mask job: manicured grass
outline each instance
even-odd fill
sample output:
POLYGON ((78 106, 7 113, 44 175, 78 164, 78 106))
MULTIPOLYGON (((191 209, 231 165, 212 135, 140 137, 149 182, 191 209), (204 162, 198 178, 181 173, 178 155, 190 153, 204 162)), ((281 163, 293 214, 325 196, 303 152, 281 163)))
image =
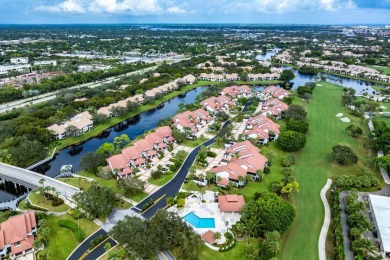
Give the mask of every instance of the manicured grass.
POLYGON ((85 179, 81 178, 60 178, 59 180, 63 182, 78 188, 82 190, 86 190, 87 189, 92 185, 91 182, 85 179))
POLYGON ((201 144, 208 140, 208 138, 203 137, 205 138, 199 138, 196 140, 189 140, 187 139, 182 142, 181 145, 193 148, 196 147, 201 144))
POLYGON ((148 196, 149 196, 149 194, 144 192, 131 196, 128 197, 128 198, 133 200, 137 202, 139 202, 148 196))
POLYGON ((319 195, 320 191, 325 184, 328 177, 334 178, 340 175, 353 175, 361 173, 367 161, 367 150, 362 144, 368 142, 363 138, 353 138, 344 130, 348 125, 353 124, 362 128, 364 132, 363 136, 368 135, 368 127, 364 125, 361 119, 348 114, 347 109, 341 106, 341 96, 343 92, 341 87, 329 83, 321 82, 323 86, 317 87, 314 92, 313 98, 308 105, 308 114, 307 119, 310 129, 307 135, 307 141, 306 145, 302 151, 296 154, 297 162, 294 168, 295 176, 300 186, 300 192, 294 196, 293 202, 296 209, 296 217, 292 225, 286 234, 282 238, 282 244, 279 259, 318 259, 318 242, 320 230, 323 223, 324 213, 323 205, 319 195), (331 149, 335 144, 349 145, 355 152, 359 158, 358 164, 350 166, 340 166, 333 161, 331 153, 331 149), (351 119, 351 123, 344 123, 335 114, 342 113, 346 116, 351 119))
POLYGON ((51 205, 52 201, 47 199, 45 199, 37 192, 31 192, 28 197, 30 199, 31 203, 40 207, 46 208, 49 211, 58 212, 62 212, 67 210, 71 208, 70 207, 64 203, 58 206, 55 206, 55 207, 51 205))
POLYGON ((171 180, 175 175, 174 173, 169 173, 171 174, 165 174, 161 175, 161 177, 157 179, 153 179, 151 176, 148 180, 148 183, 159 186, 162 186, 171 180))
MULTIPOLYGON (((232 260, 236 260, 249 259, 245 256, 244 251, 247 246, 248 248, 248 240, 247 238, 243 241, 237 242, 234 248, 226 252, 221 252, 215 251, 209 248, 205 245, 202 246, 202 248, 201 252, 199 256, 199 259, 206 260, 210 259, 211 260, 219 260, 217 259, 225 260, 227 259, 232 260)), ((249 240, 250 244, 254 246, 254 248, 258 248, 259 244, 259 240, 252 238, 250 239, 249 240)))
MULTIPOLYGON (((75 236, 71 230, 58 226, 58 222, 64 219, 72 221, 77 224, 77 221, 70 216, 66 214, 61 216, 47 216, 47 222, 50 229, 49 239, 49 243, 47 249, 50 253, 53 259, 57 259, 62 260, 66 259, 70 254, 77 246, 79 244, 76 240, 75 236)), ((79 220, 80 228, 84 233, 87 238, 91 234, 98 229, 98 226, 89 220, 83 218, 79 220)))
POLYGON ((27 210, 30 208, 27 207, 25 203, 26 203, 26 199, 24 199, 20 201, 17 207, 22 210, 27 210))
POLYGON ((79 175, 90 178, 94 179, 99 185, 106 187, 111 187, 116 191, 114 192, 118 192, 117 182, 116 179, 111 179, 107 180, 97 176, 94 174, 89 172, 83 171, 82 171, 77 174, 79 175))

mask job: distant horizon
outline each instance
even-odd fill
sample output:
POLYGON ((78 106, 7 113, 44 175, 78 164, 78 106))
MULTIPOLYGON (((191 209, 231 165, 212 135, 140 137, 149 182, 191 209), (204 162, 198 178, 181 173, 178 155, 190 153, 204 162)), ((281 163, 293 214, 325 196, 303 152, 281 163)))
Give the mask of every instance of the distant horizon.
POLYGON ((307 23, 245 23, 231 22, 233 23, 225 22, 197 22, 193 23, 187 22, 131 22, 117 22, 97 23, 93 22, 77 23, 1 23, 0 21, 0 26, 8 26, 31 25, 89 25, 235 25, 239 26, 244 25, 256 25, 279 26, 285 25, 296 26, 390 26, 390 22, 388 23, 341 23, 337 24, 307 23))
POLYGON ((0 0, 1 7, 0 14, 0 24, 14 24, 21 25, 32 24, 36 25, 51 24, 162 24, 278 24, 327 25, 385 25, 390 23, 390 0, 228 0, 188 0, 184 1, 178 0, 145 0, 141 1, 127 0, 40 0, 36 1, 22 0, 0 0))

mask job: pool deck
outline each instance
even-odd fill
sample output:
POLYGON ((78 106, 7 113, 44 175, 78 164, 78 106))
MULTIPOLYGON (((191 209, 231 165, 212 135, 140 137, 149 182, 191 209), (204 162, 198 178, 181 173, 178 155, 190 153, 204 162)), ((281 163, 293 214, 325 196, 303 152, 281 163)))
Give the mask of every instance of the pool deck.
POLYGON ((206 191, 206 194, 203 195, 203 199, 207 202, 202 204, 201 195, 198 193, 185 199, 185 207, 178 211, 176 207, 172 207, 168 210, 172 211, 176 211, 181 218, 182 218, 191 212, 193 212, 200 218, 214 218, 215 222, 215 228, 197 228, 189 224, 194 230, 194 231, 200 235, 202 235, 209 230, 213 231, 214 233, 218 232, 222 235, 218 242, 220 244, 224 243, 226 239, 223 234, 227 232, 227 230, 241 218, 241 214, 220 212, 218 203, 214 201, 214 192, 210 191, 206 191), (226 226, 226 221, 228 222, 226 226))

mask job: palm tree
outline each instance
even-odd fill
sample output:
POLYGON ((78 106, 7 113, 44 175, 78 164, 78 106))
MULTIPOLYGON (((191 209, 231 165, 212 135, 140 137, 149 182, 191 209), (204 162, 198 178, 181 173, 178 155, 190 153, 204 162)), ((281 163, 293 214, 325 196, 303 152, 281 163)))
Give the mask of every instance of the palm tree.
POLYGON ((259 181, 259 183, 262 179, 263 175, 263 171, 262 170, 258 170, 256 173, 256 177, 259 181))
POLYGON ((196 169, 194 165, 193 165, 189 168, 189 172, 192 174, 195 174, 196 173, 196 169))
POLYGON ((203 202, 203 195, 207 192, 203 189, 202 189, 199 191, 201 195, 201 199, 203 202))
POLYGON ((221 237, 221 233, 220 232, 216 232, 215 234, 214 232, 214 237, 217 241, 218 244, 218 241, 221 237))
POLYGON ((44 185, 45 179, 43 179, 43 178, 39 180, 39 184, 41 184, 41 187, 38 188, 40 194, 43 199, 44 199, 44 203, 46 203, 46 189, 44 185))
POLYGON ((240 188, 242 188, 242 187, 245 182, 245 178, 242 176, 238 176, 238 179, 239 183, 238 183, 240 188))
POLYGON ((107 242, 104 246, 104 249, 106 253, 106 259, 108 259, 108 252, 111 248, 111 244, 107 242))
POLYGON ((253 179, 252 175, 248 174, 247 173, 245 180, 246 178, 246 182, 249 187, 249 183, 252 179, 253 181, 253 179))
POLYGON ((192 191, 193 192, 197 189, 197 185, 194 181, 190 181, 188 184, 188 191, 191 192, 192 191))
POLYGON ((214 193, 214 194, 216 197, 219 193, 219 187, 218 186, 214 186, 212 189, 214 193))

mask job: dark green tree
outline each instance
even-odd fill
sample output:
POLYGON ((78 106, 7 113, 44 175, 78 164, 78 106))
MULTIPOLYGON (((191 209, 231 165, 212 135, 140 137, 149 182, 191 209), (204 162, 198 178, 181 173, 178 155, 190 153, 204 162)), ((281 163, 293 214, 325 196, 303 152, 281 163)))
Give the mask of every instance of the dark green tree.
POLYGON ((86 153, 81 159, 80 166, 80 168, 86 171, 92 172, 96 174, 98 172, 98 168, 99 166, 103 166, 107 163, 106 162, 105 160, 106 156, 102 154, 94 152, 88 152, 90 153, 86 153))
POLYGON ((83 192, 76 193, 73 198, 77 206, 84 210, 86 213, 92 217, 98 218, 99 217, 108 217, 115 205, 115 201, 116 195, 112 188, 109 188, 100 186, 94 181, 91 186, 83 192))
POLYGON ((292 205, 288 202, 279 197, 273 193, 267 193, 261 195, 257 200, 253 200, 246 204, 242 210, 242 216, 241 220, 244 224, 254 222, 254 225, 249 225, 251 228, 250 232, 252 232, 257 236, 261 236, 268 232, 279 231, 277 232, 281 233, 285 232, 289 227, 293 221, 295 217, 295 211, 292 205))
POLYGON ((341 145, 334 145, 332 149, 332 155, 335 160, 340 164, 342 165, 355 164, 358 162, 358 158, 356 154, 354 153, 350 147, 341 145))
POLYGON ((277 140, 277 142, 281 148, 285 151, 286 151, 290 152, 299 150, 305 146, 306 141, 306 137, 304 134, 297 132, 289 130, 285 131, 283 131, 279 136, 277 140))

